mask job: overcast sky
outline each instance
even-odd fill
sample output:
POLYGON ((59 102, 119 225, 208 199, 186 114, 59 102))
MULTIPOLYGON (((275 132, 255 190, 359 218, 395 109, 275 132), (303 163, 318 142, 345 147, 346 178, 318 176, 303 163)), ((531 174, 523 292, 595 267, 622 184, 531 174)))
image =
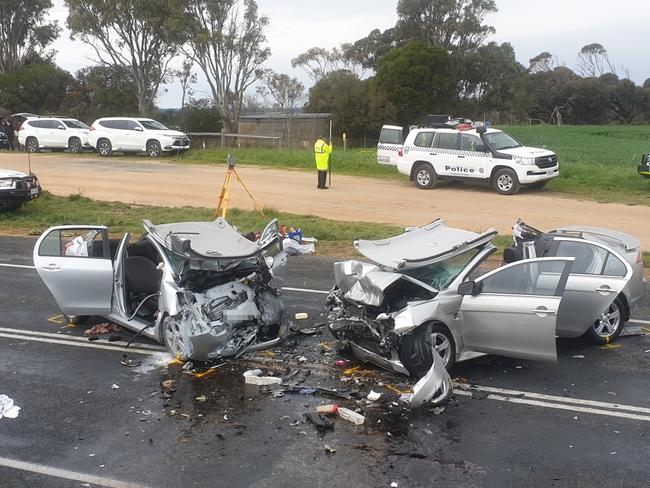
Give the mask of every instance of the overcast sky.
MULTIPOLYGON (((513 43, 518 61, 527 66, 529 59, 543 51, 548 51, 557 56, 560 63, 574 69, 577 54, 582 46, 595 42, 601 43, 607 49, 620 77, 627 69, 634 81, 640 84, 650 76, 650 58, 647 51, 647 25, 650 20, 650 2, 646 0, 543 0, 496 0, 500 11, 488 17, 487 23, 495 27, 497 33, 488 40, 513 43)), ((271 20, 267 35, 272 55, 267 67, 308 81, 301 71, 292 69, 290 59, 314 46, 330 48, 345 42, 352 42, 365 36, 374 28, 387 29, 395 24, 397 0, 330 0, 326 2, 310 0, 258 0, 259 10, 271 20)), ((92 63, 93 51, 79 41, 69 41, 69 31, 65 30, 53 47, 58 51, 57 64, 72 72, 92 63)), ((176 107, 180 105, 180 87, 171 84, 159 98, 160 107, 176 107)), ((63 0, 53 0, 55 5, 52 15, 64 26, 67 13, 63 0)), ((197 97, 207 96, 207 87, 202 81, 197 88, 197 97)))

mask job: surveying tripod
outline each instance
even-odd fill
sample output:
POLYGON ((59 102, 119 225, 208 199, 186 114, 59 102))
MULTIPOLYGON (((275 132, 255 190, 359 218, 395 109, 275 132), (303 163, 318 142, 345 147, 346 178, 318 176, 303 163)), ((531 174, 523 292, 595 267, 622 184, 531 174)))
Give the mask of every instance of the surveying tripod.
POLYGON ((215 214, 225 219, 227 214, 230 197, 231 185, 234 177, 236 178, 253 202, 257 211, 263 216, 265 215, 261 208, 236 171, 235 167, 236 161, 234 155, 228 155, 227 163, 228 167, 224 183, 221 190, 218 203, 215 214))

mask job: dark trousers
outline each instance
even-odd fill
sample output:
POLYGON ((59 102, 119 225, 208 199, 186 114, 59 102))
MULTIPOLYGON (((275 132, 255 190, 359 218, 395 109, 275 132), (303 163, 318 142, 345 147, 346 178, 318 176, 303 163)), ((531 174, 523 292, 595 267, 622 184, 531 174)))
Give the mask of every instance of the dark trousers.
POLYGON ((317 188, 320 189, 325 189, 327 188, 326 184, 327 180, 327 171, 320 171, 319 169, 318 174, 318 184, 317 188))

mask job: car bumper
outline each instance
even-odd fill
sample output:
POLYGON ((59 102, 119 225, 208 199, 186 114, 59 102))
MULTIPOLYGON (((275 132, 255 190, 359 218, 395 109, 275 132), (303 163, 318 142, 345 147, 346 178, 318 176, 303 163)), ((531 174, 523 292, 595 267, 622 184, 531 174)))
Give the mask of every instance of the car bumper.
POLYGON ((42 191, 40 186, 36 188, 24 189, 16 189, 0 190, 0 201, 4 202, 17 201, 26 201, 31 200, 37 198, 41 195, 42 191))
POLYGON ((540 168, 533 166, 534 167, 529 167, 522 171, 518 172, 520 183, 525 184, 535 183, 543 181, 547 181, 556 177, 559 176, 559 165, 551 168, 540 168))
POLYGON ((190 144, 186 144, 188 145, 166 145, 163 147, 163 151, 168 152, 182 152, 187 151, 191 148, 190 144))

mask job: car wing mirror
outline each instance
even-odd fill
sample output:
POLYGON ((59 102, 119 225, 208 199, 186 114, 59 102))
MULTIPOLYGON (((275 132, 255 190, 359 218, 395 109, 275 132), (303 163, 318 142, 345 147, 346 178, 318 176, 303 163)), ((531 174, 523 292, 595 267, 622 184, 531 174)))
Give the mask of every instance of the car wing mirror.
POLYGON ((140 132, 143 132, 143 128, 138 126, 135 126, 133 129, 140 132))
POLYGON ((479 294, 481 286, 474 281, 468 281, 470 282, 465 282, 459 285, 458 290, 458 294, 462 296, 475 296, 479 294))
POLYGON ((62 125, 59 125, 57 128, 60 130, 66 130, 66 127, 62 125))

